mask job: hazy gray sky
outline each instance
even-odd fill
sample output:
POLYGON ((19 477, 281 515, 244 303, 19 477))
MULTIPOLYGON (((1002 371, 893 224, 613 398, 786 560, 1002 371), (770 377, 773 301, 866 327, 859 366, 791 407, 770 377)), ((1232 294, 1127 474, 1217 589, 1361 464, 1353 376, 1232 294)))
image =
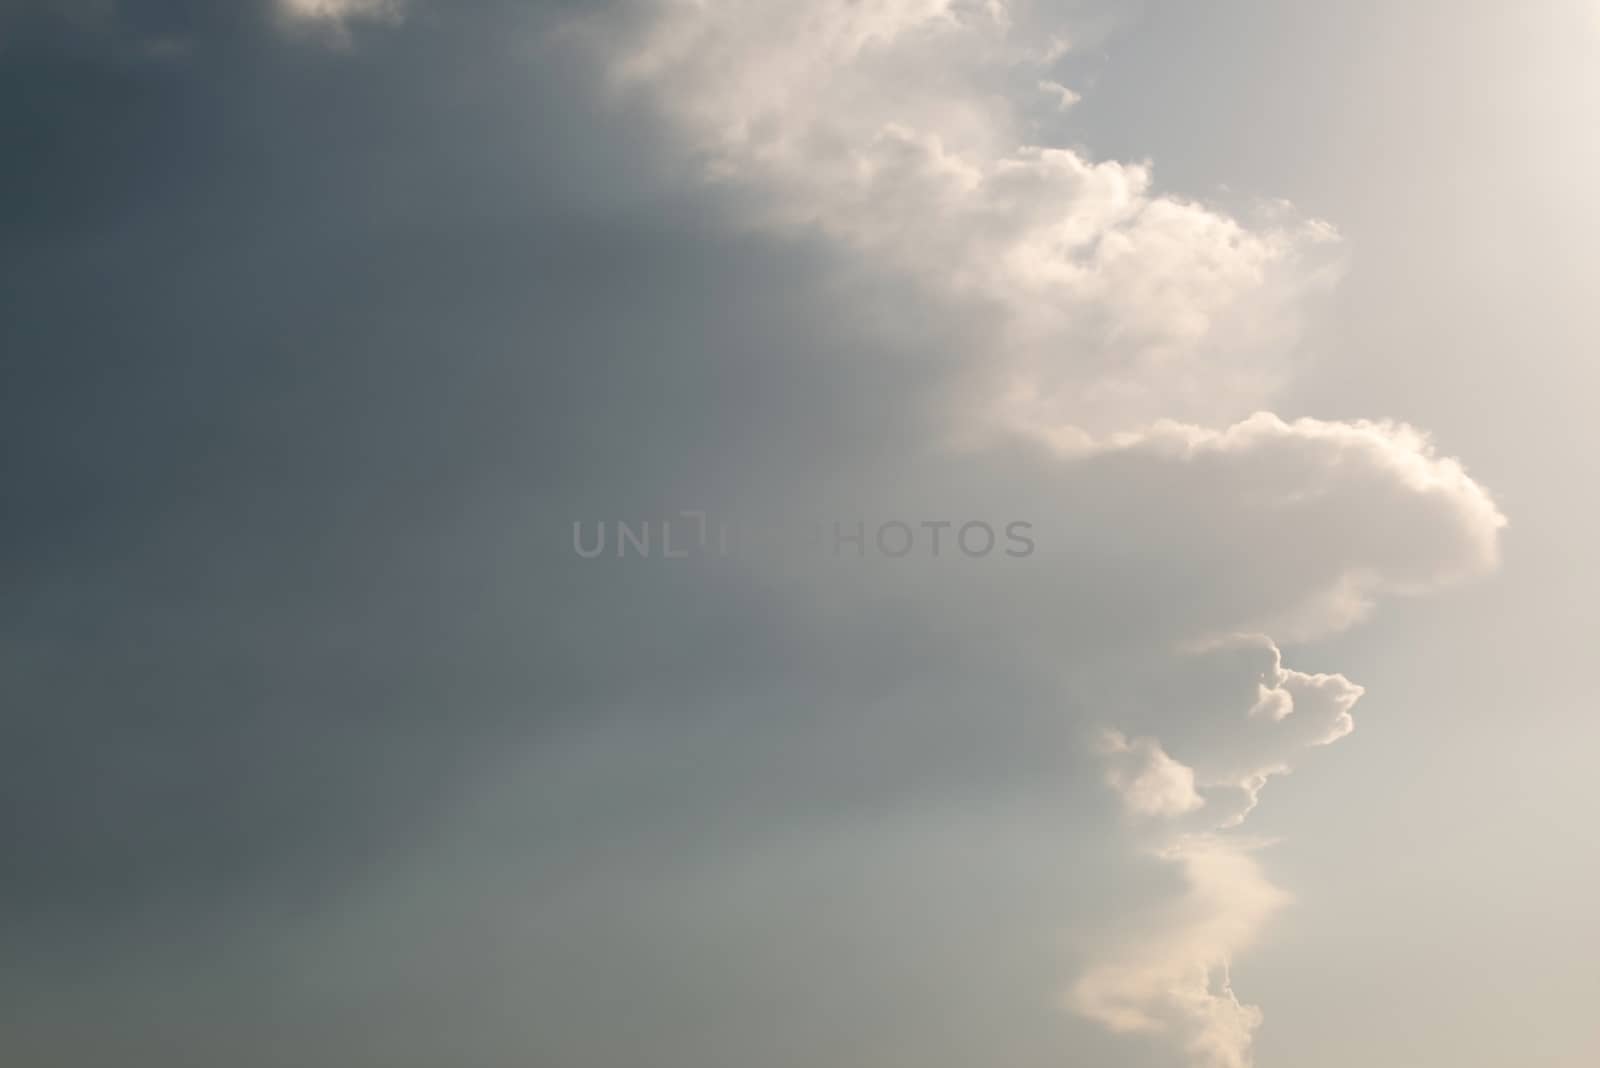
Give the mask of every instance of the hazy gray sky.
POLYGON ((625 1068, 1043 1067, 1589 1068, 1600 1056, 1593 652, 1600 515, 1591 503, 1600 326, 1600 8, 1593 3, 1028 3, 1017 0, 527 3, 510 0, 0 0, 0 459, 0 728, 0 1056, 16 1064, 625 1068), (739 527, 820 528, 819 541, 662 559, 661 523, 688 508, 739 527), (618 557, 616 522, 654 525, 653 555, 618 557), (613 535, 598 559, 574 552, 573 523, 613 535), (915 540, 904 557, 883 552, 874 534, 898 520, 915 540))

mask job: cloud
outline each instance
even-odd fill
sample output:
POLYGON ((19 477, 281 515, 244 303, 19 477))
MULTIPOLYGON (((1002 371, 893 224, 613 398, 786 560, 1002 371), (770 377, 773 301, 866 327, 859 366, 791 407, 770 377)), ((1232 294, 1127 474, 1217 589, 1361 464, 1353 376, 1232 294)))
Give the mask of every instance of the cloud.
POLYGON ((1192 812, 1206 803, 1196 790, 1193 770, 1172 760, 1154 739, 1144 738, 1129 740, 1118 731, 1108 731, 1102 739, 1101 748, 1107 763, 1107 782, 1121 797, 1129 812, 1140 817, 1168 817, 1192 812))
POLYGON ((1226 828, 1240 825, 1258 803, 1261 791, 1271 777, 1290 772, 1293 759, 1306 750, 1332 744, 1355 730, 1351 710, 1364 694, 1364 688, 1336 673, 1310 674, 1283 667, 1281 651, 1267 639, 1257 640, 1273 660, 1258 685, 1258 699, 1236 731, 1219 730, 1217 751, 1202 764, 1204 781, 1209 790, 1235 791, 1238 807, 1220 826, 1226 828))
POLYGON ((1281 383, 1302 326, 1304 302, 1338 276, 1337 237, 1329 224, 1300 216, 1285 205, 1264 205, 1249 222, 1154 189, 1149 162, 1095 161, 1078 149, 1028 143, 1017 99, 1045 87, 1067 106, 1076 95, 1042 74, 1057 50, 1037 51, 1050 26, 1020 26, 1010 4, 915 0, 784 5, 713 0, 706 3, 653 3, 641 20, 593 16, 568 31, 596 47, 617 89, 637 92, 668 117, 712 181, 755 192, 744 222, 783 233, 820 232, 889 271, 920 280, 934 300, 964 299, 998 310, 1003 321, 984 357, 989 396, 976 399, 972 415, 1014 423, 1121 428, 1160 417, 1208 420, 1236 418, 1265 403, 1281 383))
POLYGON ((1095 440, 1070 432, 1054 435, 1060 498, 1072 513, 1056 516, 1064 555, 1126 560, 1147 578, 1123 607, 1133 627, 1147 626, 1159 616, 1187 642, 1204 643, 1246 631, 1301 641, 1339 631, 1363 617, 1380 597, 1428 594, 1490 573, 1499 561, 1499 533, 1507 522, 1487 491, 1453 458, 1440 455, 1426 436, 1403 424, 1282 419, 1266 412, 1218 429, 1168 422, 1095 440), (1166 599, 1159 611, 1142 596, 1166 599))
MULTIPOLYGON (((967 508, 1031 520, 1038 545, 1015 589, 1006 575, 986 574, 960 589, 975 626, 1009 627, 1037 640, 1041 657, 1059 661, 1063 645, 1075 651, 1074 664, 1156 649, 1171 652, 1237 645, 1240 635, 1269 635, 1280 641, 1303 642, 1340 632, 1365 618, 1383 599, 1431 594, 1489 574, 1497 567, 1505 518, 1488 492, 1453 458, 1440 454, 1425 436, 1401 424, 1294 420, 1261 413, 1220 429, 1168 422, 1100 439, 1070 433, 1047 441, 1026 434, 972 448, 918 444, 920 457, 898 456, 900 479, 871 498, 881 514, 938 517, 956 500, 978 501, 967 508)), ((965 581, 960 573, 909 564, 873 582, 942 587, 965 581)))
MULTIPOLYGON (((1412 427, 1251 415, 1289 372, 1308 304, 1337 272, 1332 230, 1280 205, 1237 216, 1156 190, 1151 164, 1022 142, 1065 39, 1023 7, 953 3, 706 4, 586 17, 578 31, 646 117, 585 113, 582 82, 549 63, 533 74, 500 5, 440 5, 367 64, 323 72, 384 92, 338 92, 284 70, 196 68, 225 108, 172 107, 155 176, 180 183, 75 264, 14 272, 31 286, 20 333, 43 382, 4 424, 23 452, 64 459, 31 487, 16 577, 8 649, 32 723, 6 780, 31 813, 16 893, 75 919, 73 889, 110 913, 180 885, 167 934, 192 939, 204 906, 264 885, 342 888, 330 938, 228 921, 317 962, 271 984, 309 990, 301 1019, 318 1020, 329 981, 390 1022, 382 1040, 310 1026, 306 1061, 527 1063, 530 1032, 550 1063, 807 1063, 816 1033, 841 1034, 837 1063, 970 1065, 993 1053, 986 1027, 1059 1063, 1057 1022, 1036 1019, 1041 994, 1070 984, 1078 1059, 1108 1032, 1157 1034, 1203 1065, 1242 1065, 1262 1012, 1234 995, 1231 969, 1287 903, 1239 828, 1269 782, 1350 730, 1360 687, 1342 675, 1290 669, 1277 643, 1335 633, 1388 597, 1436 592, 1493 570, 1503 518, 1486 490, 1412 427), (1033 519, 1039 552, 1025 561, 817 561, 774 568, 614 567, 568 556, 570 522, 730 501, 829 506, 844 496, 883 517, 1033 519), (485 791, 502 820, 484 842, 439 829, 441 795, 485 791), (117 384, 81 438, 84 401, 57 369, 67 350, 117 384), (1094 935, 1079 972, 1028 957, 1062 921, 1094 935), (267 109, 250 131, 262 166, 238 166, 238 106, 267 109), (686 196, 665 176, 687 155, 706 196, 686 196), (489 785, 489 766, 526 757, 535 770, 489 785), (171 713, 126 731, 128 699, 171 713), (105 759, 85 778, 78 743, 92 733, 105 759), (618 1037, 609 1005, 651 1007, 618 1037), (526 938, 530 908, 566 955, 526 938), (429 966, 352 977, 395 958, 429 966), (751 885, 750 853, 779 869, 751 885), (169 317, 173 285, 197 298, 169 317), (427 1026, 449 1008, 461 1031, 427 1026), (1100 748, 1071 746, 1101 724, 1100 748)), ((398 6, 299 4, 298 24, 326 34, 398 6)), ((107 1001, 167 993, 120 952, 107 1001)), ((31 179, 76 206, 76 185, 31 179)))
POLYGON ((1413 428, 1392 424, 1295 421, 1260 414, 1218 431, 1167 422, 1092 444, 1065 444, 1078 498, 1096 502, 1083 543, 1112 559, 1120 552, 1145 580, 1119 608, 1128 613, 1127 642, 1165 630, 1183 651, 1170 669, 1148 660, 1139 669, 1172 677, 1157 693, 1135 695, 1124 714, 1145 719, 1136 743, 1114 730, 1101 750, 1107 782, 1140 821, 1130 845, 1178 874, 1182 888, 1174 900, 1126 914, 1087 962, 1068 999, 1076 1011, 1118 1033, 1149 1032, 1173 1041, 1201 1068, 1247 1068, 1262 1010, 1239 1000, 1232 988, 1232 966, 1290 897, 1267 879, 1254 855, 1262 843, 1237 835, 1271 778, 1289 773, 1306 754, 1349 735, 1363 688, 1341 674, 1304 672, 1287 666, 1272 633, 1310 640, 1361 620, 1381 598, 1433 592, 1492 572, 1505 519, 1482 487, 1413 428))
POLYGON ((1178 897, 1152 912, 1132 918, 1105 959, 1091 964, 1071 991, 1068 1001, 1075 1011, 1120 1034, 1146 1033, 1168 1038, 1187 1054, 1193 1068, 1249 1068, 1254 1034, 1264 1020, 1260 1008, 1240 1002, 1232 987, 1231 960, 1255 941, 1267 921, 1288 903, 1289 896, 1266 880, 1249 849, 1208 837, 1194 837, 1169 845, 1159 856, 1177 870, 1183 885, 1178 897))
POLYGON ((1260 938, 1267 923, 1291 898, 1267 879, 1253 855, 1263 843, 1231 833, 1245 821, 1270 777, 1287 773, 1308 750, 1331 744, 1355 729, 1350 712, 1364 690, 1340 675, 1308 674, 1284 667, 1280 650, 1267 639, 1239 640, 1234 649, 1199 654, 1222 659, 1222 673, 1240 680, 1257 667, 1254 703, 1236 705, 1227 716, 1207 716, 1204 700, 1187 701, 1187 709, 1203 721, 1190 725, 1191 765, 1173 760, 1152 737, 1131 746, 1114 730, 1101 750, 1108 782, 1132 812, 1164 821, 1153 828, 1146 821, 1138 849, 1177 872, 1182 888, 1176 899, 1125 917, 1087 962, 1068 999, 1074 1010, 1120 1033, 1151 1032, 1173 1038, 1200 1068, 1249 1068, 1254 1033, 1264 1018, 1258 1007, 1241 1003, 1232 987, 1232 962, 1260 938), (1128 774, 1129 756, 1143 760, 1137 776, 1128 774))
MULTIPOLYGON (((1086 692, 1154 722, 1152 731, 1106 730, 1097 742, 1103 777, 1130 816, 1131 847, 1178 874, 1178 894, 1116 921, 1071 992, 1072 1006, 1112 1031, 1161 1033, 1201 1068, 1246 1068, 1262 1012, 1234 995, 1230 969, 1290 898, 1262 874, 1254 841, 1237 836, 1269 780, 1350 732, 1362 688, 1341 675, 1286 668, 1275 640, 1306 641, 1351 627, 1385 597, 1431 593, 1493 571, 1504 518, 1487 492, 1413 427, 1390 422, 1287 420, 1264 410, 1292 372, 1305 323, 1343 268, 1336 230, 1279 202, 1240 216, 1156 189, 1150 161, 1096 160, 1081 148, 1027 143, 1027 95, 1047 92, 1063 110, 1079 98, 1046 70, 1063 50, 1032 43, 1071 37, 1017 24, 1032 11, 1011 4, 921 0, 783 5, 713 0, 651 4, 642 19, 586 18, 568 30, 597 49, 614 89, 665 116, 710 185, 732 192, 738 224, 772 234, 821 239, 878 271, 914 284, 922 306, 968 307, 980 343, 961 363, 936 450, 958 443, 954 465, 926 487, 921 502, 1002 482, 1040 520, 1042 555, 1025 590, 976 582, 956 596, 974 633, 1027 633, 1086 692), (1139 688, 1097 678, 1096 651, 1109 669, 1174 678, 1170 692, 1138 711, 1139 688), (1211 676, 1184 689, 1187 670, 1211 676)), ((916 600, 929 577, 923 571, 886 580, 901 597, 916 600)))
POLYGON ((1058 110, 1065 111, 1082 100, 1080 94, 1056 81, 1048 80, 1041 80, 1036 84, 1039 90, 1055 98, 1058 110))

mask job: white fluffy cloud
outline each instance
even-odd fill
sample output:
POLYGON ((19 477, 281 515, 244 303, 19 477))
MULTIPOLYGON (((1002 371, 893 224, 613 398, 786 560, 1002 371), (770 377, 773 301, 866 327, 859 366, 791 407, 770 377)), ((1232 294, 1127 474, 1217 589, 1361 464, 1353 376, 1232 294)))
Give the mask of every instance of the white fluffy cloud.
MULTIPOLYGON (((992 570, 967 576, 935 561, 916 562, 868 581, 943 589, 966 580, 959 594, 974 625, 1018 632, 1052 662, 1068 658, 1073 672, 1090 662, 1238 645, 1240 635, 1268 635, 1281 642, 1305 642, 1339 632, 1362 620, 1382 599, 1430 594, 1487 575, 1497 566, 1504 517, 1487 491, 1422 435, 1404 425, 1283 419, 1264 413, 1219 429, 1169 422, 1101 439, 1075 438, 1061 446, 1019 437, 1008 446, 945 454, 933 472, 872 496, 885 515, 938 518, 954 499, 984 502, 970 509, 1033 521, 1037 550, 1016 587, 992 570)), ((1272 670, 1264 661, 1253 674, 1272 670)))
POLYGON ((1491 572, 1499 560, 1499 533, 1506 521, 1489 494, 1452 458, 1440 456, 1425 436, 1405 425, 1368 422, 1285 421, 1266 412, 1219 430, 1167 422, 1086 445, 1068 435, 1066 486, 1076 512, 1070 552, 1092 556, 1135 555, 1153 581, 1144 585, 1150 596, 1186 595, 1166 613, 1187 628, 1182 637, 1196 643, 1248 631, 1301 641, 1340 630, 1363 617, 1380 597, 1429 593, 1491 572))
POLYGON ((1117 641, 1132 647, 1160 635, 1182 650, 1168 668, 1154 649, 1135 669, 1176 675, 1153 710, 1118 709, 1139 717, 1142 734, 1130 742, 1121 729, 1107 732, 1100 750, 1107 782, 1134 816, 1132 848, 1172 867, 1184 888, 1175 900, 1127 915, 1090 956, 1069 997, 1073 1009, 1116 1032, 1165 1035, 1199 1068, 1247 1068, 1262 1012, 1234 995, 1230 969, 1290 897, 1268 880, 1254 854, 1261 844, 1239 834, 1270 778, 1290 772, 1308 753, 1349 735, 1363 688, 1339 673, 1309 673, 1289 667, 1268 632, 1305 640, 1347 627, 1384 597, 1431 592, 1488 573, 1496 564, 1503 517, 1482 487, 1411 428, 1377 423, 1287 422, 1264 413, 1219 431, 1167 423, 1093 443, 1075 440, 1063 445, 1072 497, 1094 504, 1082 510, 1072 554, 1121 563, 1120 573, 1141 576, 1115 601, 1128 622, 1117 641))
POLYGON ((1069 423, 1108 430, 1159 417, 1233 419, 1263 404, 1282 380, 1281 356, 1295 345, 1304 296, 1327 285, 1338 272, 1334 229, 1282 205, 1265 205, 1251 223, 1154 189, 1150 164, 1092 160, 1076 149, 1029 143, 1021 98, 1053 97, 1058 110, 1076 102, 1078 94, 1049 75, 1066 45, 1043 26, 1020 30, 1010 5, 942 0, 844 0, 792 5, 713 0, 656 3, 643 21, 590 20, 578 30, 601 48, 617 86, 640 91, 675 123, 712 178, 759 192, 746 222, 783 231, 824 233, 885 269, 922 280, 936 299, 965 298, 999 310, 1004 324, 984 358, 990 395, 975 402, 973 414, 1041 426, 1069 423))
POLYGON ((1292 771, 1293 761, 1302 751, 1332 744, 1354 731, 1352 709, 1365 690, 1338 673, 1306 673, 1283 667, 1281 651, 1267 639, 1258 639, 1253 643, 1272 659, 1257 685, 1258 697, 1244 717, 1214 729, 1211 753, 1196 758, 1208 796, 1214 797, 1219 829, 1239 826, 1258 803, 1260 792, 1271 777, 1292 771), (1231 793, 1233 808, 1226 807, 1231 793))

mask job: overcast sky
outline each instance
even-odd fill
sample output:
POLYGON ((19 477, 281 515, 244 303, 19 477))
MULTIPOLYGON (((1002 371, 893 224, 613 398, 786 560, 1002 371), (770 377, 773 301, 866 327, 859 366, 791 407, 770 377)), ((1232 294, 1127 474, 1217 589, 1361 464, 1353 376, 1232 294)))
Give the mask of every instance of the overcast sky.
POLYGON ((1600 1060, 1596 684, 1600 317, 1600 8, 1593 0, 1219 3, 990 0, 232 0, 0 0, 0 1060, 18 1065, 285 1068, 1249 1068, 1590 1068, 1600 1060))

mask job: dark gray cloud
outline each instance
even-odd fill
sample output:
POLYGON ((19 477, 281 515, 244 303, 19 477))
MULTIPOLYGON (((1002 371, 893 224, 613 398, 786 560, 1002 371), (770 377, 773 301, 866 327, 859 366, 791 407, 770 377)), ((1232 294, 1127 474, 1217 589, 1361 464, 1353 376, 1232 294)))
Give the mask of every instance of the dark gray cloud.
POLYGON ((716 226, 704 198, 675 183, 638 117, 569 103, 586 78, 547 52, 528 62, 533 28, 521 14, 483 4, 361 36, 344 54, 284 36, 259 12, 221 21, 189 8, 120 8, 97 34, 168 23, 196 39, 181 63, 137 64, 75 25, 46 24, 6 52, 8 126, 24 130, 27 150, 7 173, 5 483, 6 889, 18 935, 44 918, 99 931, 157 916, 228 916, 236 896, 317 893, 408 842, 487 750, 643 704, 686 715, 721 691, 746 697, 809 675, 808 654, 860 679, 927 656, 910 637, 851 650, 734 573, 584 572, 569 553, 568 522, 781 499, 802 475, 865 462, 904 426, 948 351, 941 326, 895 322, 863 333, 842 310, 885 295, 822 248, 777 247, 716 226), (842 297, 847 274, 865 287, 842 297))

